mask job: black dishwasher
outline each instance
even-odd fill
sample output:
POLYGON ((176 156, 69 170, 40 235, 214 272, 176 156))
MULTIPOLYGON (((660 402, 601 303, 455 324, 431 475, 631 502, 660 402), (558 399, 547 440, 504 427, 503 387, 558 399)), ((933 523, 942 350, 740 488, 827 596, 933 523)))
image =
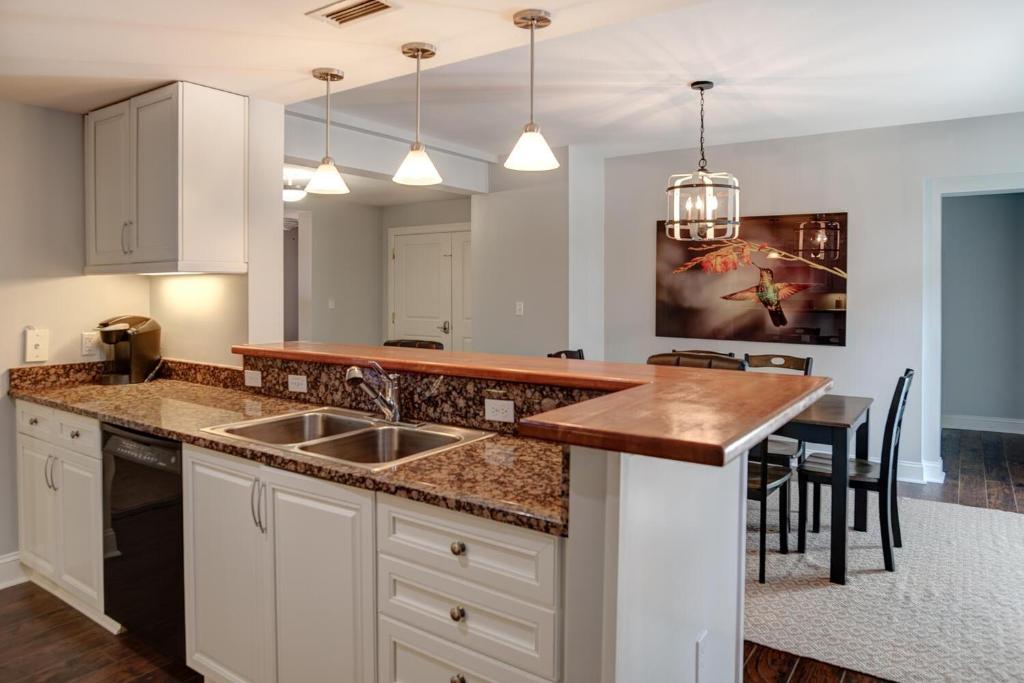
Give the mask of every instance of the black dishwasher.
POLYGON ((183 509, 181 444, 118 426, 103 424, 104 528, 104 597, 105 613, 155 649, 181 662, 185 660, 183 557, 183 509))

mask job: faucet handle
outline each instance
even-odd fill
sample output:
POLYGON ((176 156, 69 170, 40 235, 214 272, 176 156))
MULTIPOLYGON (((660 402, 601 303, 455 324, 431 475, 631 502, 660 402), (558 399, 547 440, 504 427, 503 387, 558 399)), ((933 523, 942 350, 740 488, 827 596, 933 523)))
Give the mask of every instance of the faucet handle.
POLYGON ((378 375, 382 377, 386 377, 388 373, 382 368, 378 362, 370 360, 367 366, 375 371, 378 375))

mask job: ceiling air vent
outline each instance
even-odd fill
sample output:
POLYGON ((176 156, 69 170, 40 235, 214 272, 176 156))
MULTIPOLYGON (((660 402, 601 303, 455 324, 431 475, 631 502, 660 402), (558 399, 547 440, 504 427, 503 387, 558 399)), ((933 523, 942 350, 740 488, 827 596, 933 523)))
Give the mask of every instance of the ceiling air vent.
POLYGON ((386 2, 379 0, 344 0, 340 2, 335 2, 306 13, 309 16, 326 21, 338 26, 345 25, 352 22, 395 9, 397 8, 393 2, 386 2))

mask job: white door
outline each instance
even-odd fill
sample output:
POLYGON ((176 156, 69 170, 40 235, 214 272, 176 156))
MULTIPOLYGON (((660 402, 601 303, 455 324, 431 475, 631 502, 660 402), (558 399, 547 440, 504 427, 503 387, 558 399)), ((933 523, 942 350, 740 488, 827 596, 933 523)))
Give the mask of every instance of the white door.
POLYGON ((131 195, 134 224, 129 227, 128 235, 132 262, 150 262, 176 259, 178 252, 179 198, 181 191, 179 184, 179 84, 175 83, 131 99, 132 177, 135 183, 131 195))
POLYGON ((374 500, 372 492, 333 485, 299 476, 273 472, 267 486, 267 511, 270 545, 268 561, 273 569, 276 654, 276 681, 292 683, 331 681, 335 683, 372 683, 375 678, 375 654, 374 500))
POLYGON ((102 610, 102 460, 54 447, 52 451, 55 458, 50 479, 57 490, 59 543, 61 549, 58 578, 64 587, 98 610, 102 610))
POLYGON ((85 164, 87 265, 117 264, 129 261, 128 233, 131 216, 130 196, 131 182, 130 103, 122 102, 88 114, 86 118, 85 164))
POLYGON ((233 683, 266 681, 265 589, 261 568, 265 551, 264 536, 257 523, 259 484, 257 467, 186 447, 184 457, 184 518, 186 585, 186 646, 189 665, 211 678, 233 683))
POLYGON ((56 493, 50 483, 52 459, 51 446, 35 439, 20 434, 18 438, 18 496, 20 560, 47 577, 55 578, 58 564, 57 525, 57 510, 56 493))
POLYGON ((471 299, 472 293, 471 241, 469 232, 451 233, 452 244, 452 351, 472 351, 471 299))
POLYGON ((391 291, 392 319, 389 337, 396 339, 417 339, 438 341, 444 344, 445 349, 451 349, 452 273, 452 242, 450 233, 394 235, 393 239, 391 291))

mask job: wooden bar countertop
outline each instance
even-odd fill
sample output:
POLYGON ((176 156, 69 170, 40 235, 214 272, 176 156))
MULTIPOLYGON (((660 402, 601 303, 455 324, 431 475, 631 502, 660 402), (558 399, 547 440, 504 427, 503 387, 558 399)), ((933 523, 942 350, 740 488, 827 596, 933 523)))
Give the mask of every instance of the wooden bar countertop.
POLYGON ((285 342, 270 344, 233 346, 234 354, 341 365, 365 365, 373 360, 388 370, 562 386, 613 392, 603 396, 519 420, 520 435, 576 445, 718 466, 724 465, 778 429, 831 389, 833 380, 825 377, 657 366, 641 364, 375 346, 347 345, 310 342, 285 342))

